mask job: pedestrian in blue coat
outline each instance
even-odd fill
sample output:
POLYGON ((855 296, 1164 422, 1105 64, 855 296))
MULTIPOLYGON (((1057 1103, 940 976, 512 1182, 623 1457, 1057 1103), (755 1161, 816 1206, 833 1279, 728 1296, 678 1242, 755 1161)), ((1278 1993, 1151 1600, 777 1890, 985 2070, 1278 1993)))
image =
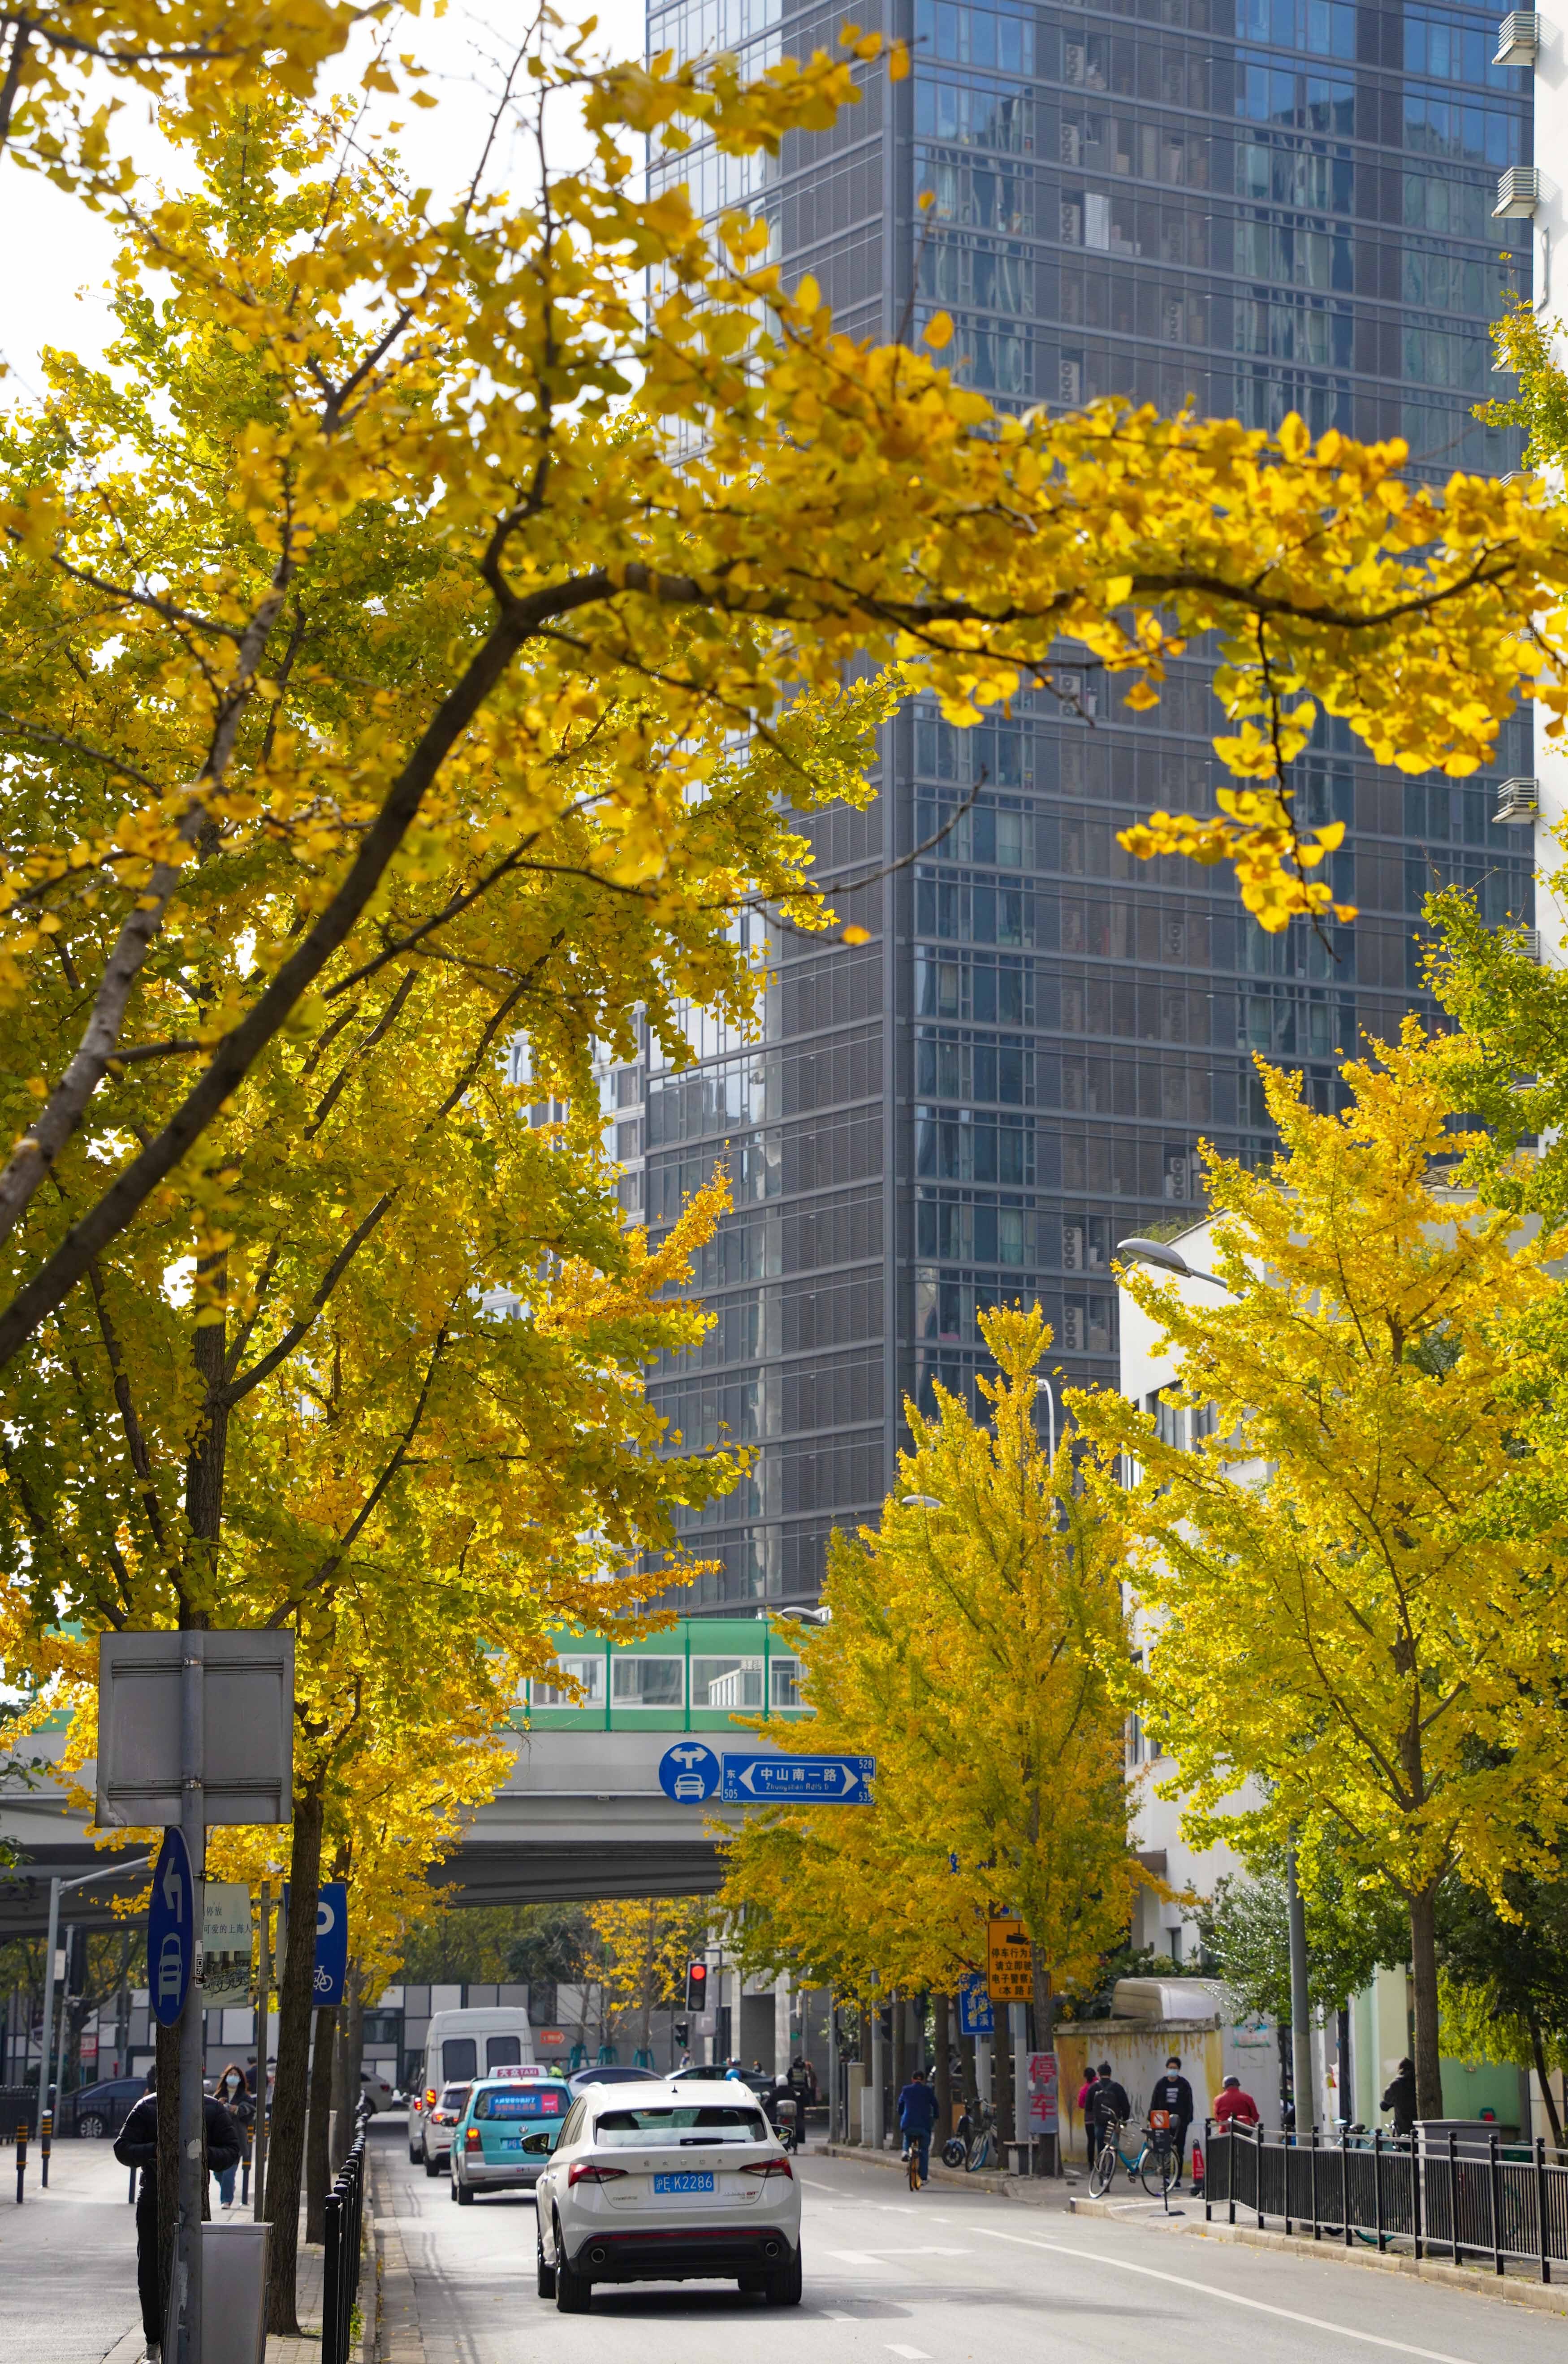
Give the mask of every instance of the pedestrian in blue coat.
POLYGON ((922 2184, 929 2179, 930 2142, 937 2117, 937 2100, 923 2070, 917 2068, 898 2096, 898 2123, 904 2137, 906 2154, 913 2147, 917 2149, 919 2180, 922 2184))

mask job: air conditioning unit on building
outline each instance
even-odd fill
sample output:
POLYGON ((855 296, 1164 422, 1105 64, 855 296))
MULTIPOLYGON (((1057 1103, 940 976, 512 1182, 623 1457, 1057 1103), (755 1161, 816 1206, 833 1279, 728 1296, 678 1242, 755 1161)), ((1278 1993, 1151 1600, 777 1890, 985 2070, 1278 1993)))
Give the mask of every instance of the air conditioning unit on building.
POLYGON ((1536 929, 1520 929, 1514 931, 1519 951, 1524 957, 1539 965, 1541 961, 1541 932, 1536 929))
POLYGON ((1497 185, 1497 201, 1493 210, 1493 219, 1533 217, 1540 198, 1540 177, 1538 168, 1531 166, 1508 167, 1500 176, 1497 185))
POLYGON ((1540 33, 1540 18, 1536 13, 1513 11, 1503 17, 1498 28, 1498 45, 1493 60, 1494 64, 1532 63, 1538 53, 1540 33))
POLYGON ((1540 812, 1539 783, 1532 777, 1517 775, 1502 781, 1498 792, 1498 806, 1493 817, 1494 822, 1512 825, 1530 823, 1540 812))

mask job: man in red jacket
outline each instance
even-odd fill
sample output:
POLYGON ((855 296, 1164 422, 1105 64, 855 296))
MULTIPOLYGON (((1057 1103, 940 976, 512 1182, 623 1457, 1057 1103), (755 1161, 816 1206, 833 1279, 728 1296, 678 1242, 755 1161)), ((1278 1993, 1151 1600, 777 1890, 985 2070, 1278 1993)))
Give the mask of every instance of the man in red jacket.
POLYGON ((1216 2101, 1214 2115, 1217 2123, 1222 2125, 1235 2124, 1254 2127, 1260 2124, 1260 2113, 1254 2101, 1241 2087, 1240 2078, 1233 2074, 1223 2079, 1222 2089, 1216 2101))

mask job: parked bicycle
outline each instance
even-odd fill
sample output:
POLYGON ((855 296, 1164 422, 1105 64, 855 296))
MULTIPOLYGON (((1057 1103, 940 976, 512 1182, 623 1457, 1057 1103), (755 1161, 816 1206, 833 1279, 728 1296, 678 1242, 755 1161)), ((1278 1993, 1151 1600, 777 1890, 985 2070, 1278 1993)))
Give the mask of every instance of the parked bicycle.
POLYGON ((951 2168, 975 2173, 990 2164, 995 2155, 995 2116, 988 2105, 966 2102, 953 2134, 943 2143, 940 2154, 943 2163, 951 2168))
POLYGON ((1168 2130, 1149 2129, 1142 2134, 1137 2149, 1130 2154, 1122 2147, 1123 2124, 1114 2121, 1108 2124, 1089 2180, 1091 2196, 1103 2197, 1115 2186, 1118 2168, 1124 2170, 1129 2183, 1140 2181, 1152 2197, 1162 2198, 1175 2179, 1175 2152, 1168 2130))

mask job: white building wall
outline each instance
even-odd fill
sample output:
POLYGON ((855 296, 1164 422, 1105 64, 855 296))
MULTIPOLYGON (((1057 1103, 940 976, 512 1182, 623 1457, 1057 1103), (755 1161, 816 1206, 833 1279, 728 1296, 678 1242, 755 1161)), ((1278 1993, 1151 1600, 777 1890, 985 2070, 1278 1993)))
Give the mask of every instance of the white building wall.
MULTIPOLYGON (((1200 1850, 1190 1845, 1181 1834, 1181 1801, 1162 1799, 1155 1791, 1178 1777, 1179 1766, 1170 1756, 1150 1756, 1148 1737, 1137 1731, 1129 1735, 1128 1774, 1132 1795, 1135 1843, 1140 1854, 1164 1861, 1163 1878, 1173 1890, 1210 1894, 1219 1879, 1244 1870, 1232 1850, 1222 1845, 1200 1850)), ((1123 1394, 1140 1404, 1174 1378, 1173 1358, 1159 1352, 1160 1328, 1124 1291, 1120 1292, 1120 1382, 1123 1394)), ((1182 1909, 1145 1890, 1134 1924, 1134 1943, 1173 1952, 1191 1948, 1195 1939, 1190 1922, 1184 1928, 1182 1909)), ((1207 1220, 1183 1233, 1174 1243, 1190 1266, 1207 1269, 1211 1253, 1211 1226, 1207 1220)), ((1193 1303, 1213 1302, 1220 1292, 1209 1281, 1172 1279, 1169 1284, 1193 1303)), ((1134 1631, 1140 1649, 1146 1649, 1151 1628, 1147 1612, 1136 1611, 1134 1631)), ((1238 1808, 1245 1808, 1249 1791, 1239 1793, 1238 1808)))

